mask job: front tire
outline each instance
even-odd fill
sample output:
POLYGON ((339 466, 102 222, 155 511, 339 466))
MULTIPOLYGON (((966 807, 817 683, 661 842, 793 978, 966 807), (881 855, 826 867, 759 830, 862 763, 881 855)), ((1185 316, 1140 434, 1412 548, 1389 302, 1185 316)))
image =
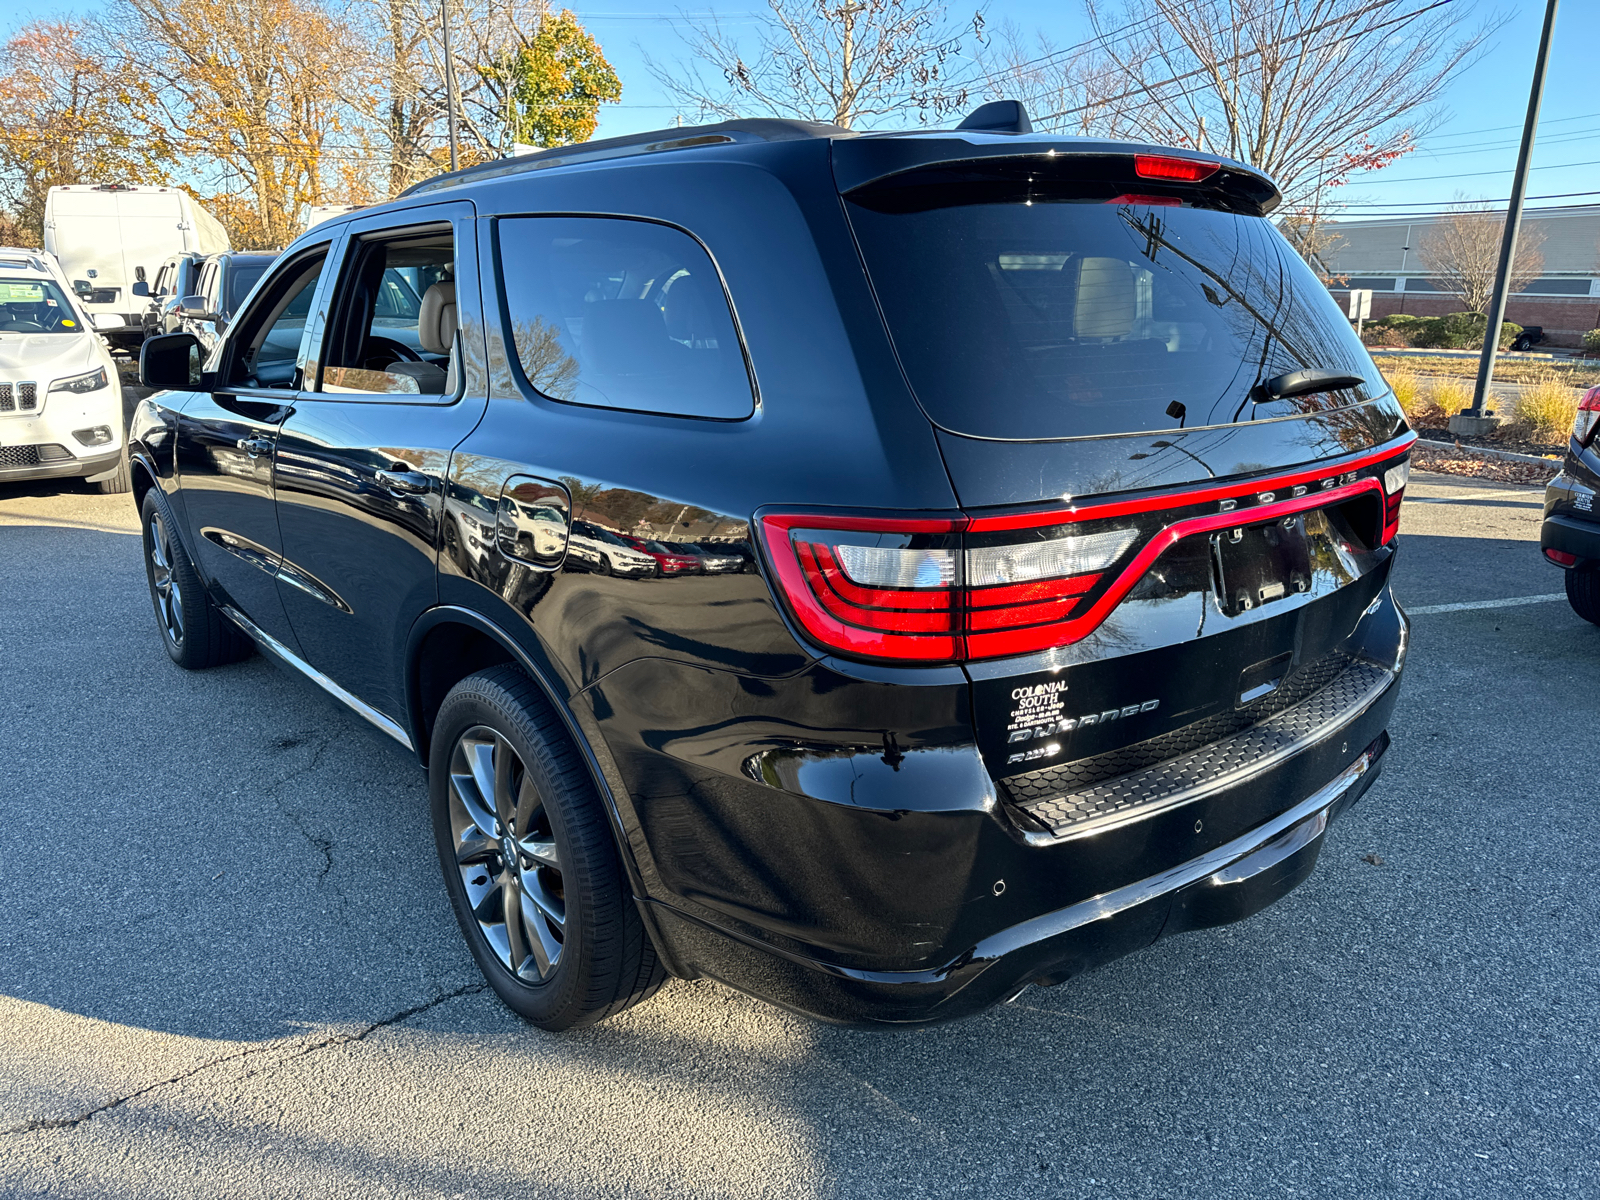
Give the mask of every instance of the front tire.
POLYGON ((498 666, 465 678, 450 691, 438 712, 430 746, 430 798, 436 843, 450 900, 472 954, 490 986, 512 1010, 542 1029, 557 1031, 590 1025, 651 997, 660 987, 665 975, 636 906, 602 803, 582 762, 555 713, 528 676, 513 666, 498 666))
POLYGON ((1600 570, 1592 569, 1581 571, 1564 571, 1566 596, 1572 609, 1579 617, 1600 626, 1600 570))
POLYGON ((178 537, 171 512, 159 488, 151 487, 141 503, 142 544, 150 594, 167 653, 178 666, 191 670, 203 669, 246 658, 254 648, 250 640, 219 611, 206 592, 178 537))
POLYGON ((130 464, 125 454, 120 462, 116 471, 111 475, 96 482, 94 486, 98 489, 100 494, 124 494, 132 491, 130 464))

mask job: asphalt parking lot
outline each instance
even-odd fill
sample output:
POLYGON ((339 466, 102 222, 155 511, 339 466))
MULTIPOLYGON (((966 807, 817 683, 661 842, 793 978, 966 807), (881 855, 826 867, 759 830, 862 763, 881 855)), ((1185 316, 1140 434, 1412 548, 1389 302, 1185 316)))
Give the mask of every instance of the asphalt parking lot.
POLYGON ((192 675, 167 662, 147 602, 131 501, 45 486, 0 488, 0 1195, 82 1197, 943 1197, 1590 1196, 1600 1193, 1600 910, 1592 880, 1600 852, 1600 632, 1550 598, 1496 607, 1452 607, 1559 593, 1560 575, 1537 556, 1538 490, 1417 474, 1408 495, 1396 591, 1414 614, 1413 647, 1383 779, 1333 830, 1315 875, 1282 903, 1242 924, 1180 938, 962 1024, 902 1033, 865 1033, 811 1024, 709 983, 670 982, 654 1002, 586 1033, 549 1036, 520 1023, 483 990, 439 886, 420 771, 399 747, 260 659, 192 675))

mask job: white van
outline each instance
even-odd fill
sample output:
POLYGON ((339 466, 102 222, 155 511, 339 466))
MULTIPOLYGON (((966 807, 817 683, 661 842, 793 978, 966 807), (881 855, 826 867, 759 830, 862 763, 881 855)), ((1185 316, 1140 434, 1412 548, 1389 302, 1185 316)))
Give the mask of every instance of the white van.
POLYGON ((45 248, 56 256, 85 309, 92 314, 115 314, 122 323, 113 329, 95 322, 115 345, 136 346, 144 337, 144 314, 150 279, 169 256, 187 253, 208 255, 232 249, 225 229, 186 192, 178 188, 120 184, 53 185, 47 194, 44 224, 45 248))

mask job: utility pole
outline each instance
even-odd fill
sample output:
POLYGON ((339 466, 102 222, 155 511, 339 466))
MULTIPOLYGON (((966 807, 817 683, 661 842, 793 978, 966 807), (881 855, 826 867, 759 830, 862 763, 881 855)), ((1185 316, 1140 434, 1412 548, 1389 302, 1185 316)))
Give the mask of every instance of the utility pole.
POLYGON ((447 91, 448 128, 450 169, 454 171, 458 166, 458 136, 457 129, 458 99, 451 47, 448 14, 449 0, 441 0, 441 18, 445 64, 445 79, 447 91))
POLYGON ((1559 0, 1548 0, 1534 70, 1524 127, 1503 235, 1494 288, 1471 409, 1449 418, 1449 432, 1471 435, 1487 433, 1498 425, 1500 419, 1488 416, 1486 409, 1498 348, 1498 340, 1506 306, 1508 285, 1521 222, 1529 165, 1541 103, 1548 55, 1559 0))

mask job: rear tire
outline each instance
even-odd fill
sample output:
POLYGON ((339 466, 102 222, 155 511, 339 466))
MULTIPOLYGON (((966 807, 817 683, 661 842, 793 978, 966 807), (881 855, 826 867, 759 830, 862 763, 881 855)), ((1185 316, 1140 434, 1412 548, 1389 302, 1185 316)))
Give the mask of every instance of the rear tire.
POLYGON ((488 983, 507 1006, 535 1025, 554 1032, 600 1022, 656 994, 665 973, 637 908, 602 801, 557 715, 528 676, 514 666, 502 665, 471 675, 452 688, 440 708, 432 735, 429 763, 430 800, 437 848, 450 900, 472 954, 488 983))
POLYGON ((1591 569, 1582 571, 1571 570, 1564 572, 1566 594, 1572 609, 1579 617, 1600 626, 1600 570, 1591 569))
POLYGON ((142 544, 150 594, 167 653, 177 665, 189 670, 203 669, 246 658, 253 651, 253 643, 221 613, 206 592, 177 535, 175 521, 159 487, 150 488, 141 505, 142 544))

